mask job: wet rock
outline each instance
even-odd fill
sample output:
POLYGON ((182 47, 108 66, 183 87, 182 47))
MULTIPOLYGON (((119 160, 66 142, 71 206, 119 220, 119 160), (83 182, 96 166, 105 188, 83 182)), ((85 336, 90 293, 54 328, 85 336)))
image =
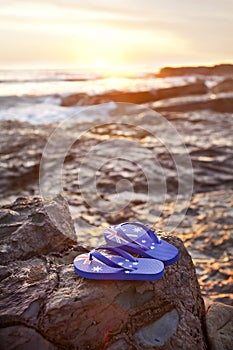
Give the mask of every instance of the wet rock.
POLYGON ((88 94, 82 93, 77 93, 75 94, 67 95, 62 97, 61 100, 61 106, 67 107, 68 106, 72 106, 80 103, 81 104, 88 104, 88 94))
POLYGON ((98 104, 111 101, 118 102, 144 103, 157 100, 156 99, 156 94, 153 92, 148 91, 134 92, 116 91, 112 91, 114 92, 110 92, 93 96, 85 99, 81 102, 82 95, 80 98, 80 94, 73 94, 63 97, 61 101, 61 105, 64 106, 71 106, 82 102, 83 105, 87 104, 88 105, 98 104))
POLYGON ((233 307, 231 306, 220 303, 214 303, 208 308, 206 317, 207 331, 209 341, 211 350, 231 350, 233 342, 233 307))
MULTIPOLYGON (((140 281, 94 281, 81 278, 74 272, 72 261, 76 255, 83 252, 84 248, 71 246, 72 241, 65 235, 69 229, 73 234, 69 216, 65 215, 59 233, 57 226, 53 222, 54 217, 46 216, 41 207, 42 203, 46 208, 51 204, 46 201, 40 202, 22 198, 10 208, 15 212, 21 213, 21 227, 25 227, 25 237, 28 237, 27 225, 29 225, 34 250, 29 250, 29 257, 23 252, 20 256, 17 252, 17 248, 21 249, 23 238, 20 234, 14 236, 14 261, 9 262, 0 268, 2 297, 0 322, 2 343, 7 349, 11 334, 18 334, 18 340, 12 340, 13 344, 25 344, 27 340, 32 348, 37 340, 46 349, 62 348, 77 349, 117 349, 120 345, 122 349, 134 347, 138 349, 156 349, 155 342, 159 343, 159 349, 164 350, 177 348, 190 349, 206 349, 205 335, 203 330, 205 314, 204 306, 192 261, 181 240, 173 236, 161 234, 164 239, 178 247, 179 251, 179 259, 177 263, 165 268, 165 276, 160 280, 152 282, 140 281), (41 242, 45 237, 38 235, 38 225, 52 237, 49 246, 45 246, 41 257, 41 242), (35 225, 28 224, 28 217, 37 218, 38 208, 46 217, 45 222, 42 216, 39 220, 32 220, 35 225), (170 324, 165 333, 164 326, 170 324)), ((63 216, 65 210, 63 200, 61 205, 54 205, 54 214, 55 218, 63 216)), ((9 226, 11 217, 13 223, 17 222, 15 215, 5 218, 9 226)))
POLYGON ((197 95, 206 94, 208 91, 208 89, 204 82, 200 81, 202 82, 198 82, 181 86, 177 86, 169 88, 158 89, 156 92, 157 92, 157 99, 160 100, 175 97, 177 97, 189 95, 197 95))
POLYGON ((206 98, 201 98, 193 100, 189 100, 182 98, 179 100, 177 99, 173 100, 169 100, 154 104, 155 111, 160 112, 165 112, 163 111, 172 112, 186 112, 198 110, 211 110, 216 112, 225 113, 233 113, 233 96, 220 97, 212 98, 209 96, 204 97, 206 98))
POLYGON ((0 196, 3 196, 5 192, 12 193, 15 189, 19 190, 26 186, 30 187, 31 184, 38 180, 39 166, 40 161, 43 148, 46 142, 49 130, 47 127, 43 126, 38 127, 29 123, 22 123, 15 121, 1 121, 0 134, 0 152, 1 156, 0 167, 0 196))
POLYGON ((36 255, 46 254, 52 251, 61 252, 76 242, 76 236, 72 220, 69 211, 67 202, 60 196, 54 200, 43 201, 39 198, 31 199, 24 197, 17 199, 14 203, 0 207, 1 218, 0 225, 1 234, 0 239, 0 256, 1 264, 4 265, 19 259, 28 259, 36 255))
POLYGON ((197 74, 200 75, 208 75, 206 76, 213 75, 232 75, 233 73, 233 65, 231 64, 221 64, 209 67, 205 66, 189 67, 166 67, 162 68, 156 76, 159 77, 181 76, 197 74))
POLYGON ((73 94, 66 96, 62 97, 61 102, 61 106, 71 106, 77 104, 87 105, 98 104, 111 101, 118 102, 124 102, 128 103, 141 104, 155 101, 167 98, 180 96, 200 94, 204 94, 208 92, 208 90, 204 82, 199 82, 180 86, 176 86, 168 88, 164 88, 148 91, 127 92, 125 91, 115 91, 88 97, 86 94, 73 94))
MULTIPOLYGON (((182 239, 192 258, 195 265, 199 283, 201 288, 202 295, 208 302, 221 302, 227 304, 232 305, 232 269, 233 239, 232 235, 233 221, 233 190, 221 190, 194 194, 188 210, 182 222, 177 229, 178 236, 182 239)), ((157 228, 163 228, 167 219, 173 212, 172 200, 163 210, 164 215, 159 220, 157 224, 157 228)))
POLYGON ((214 93, 231 92, 233 92, 233 79, 231 78, 227 78, 229 79, 226 79, 220 82, 214 86, 212 87, 211 91, 214 93))
MULTIPOLYGON (((152 135, 140 134, 137 128, 114 123, 107 125, 103 122, 101 127, 93 128, 87 137, 81 139, 73 145, 66 158, 63 170, 65 195, 72 207, 72 213, 79 236, 79 243, 91 246, 102 244, 102 230, 108 224, 116 224, 123 221, 136 220, 151 224, 156 223, 162 230, 167 225, 168 217, 172 215, 178 187, 176 168, 167 149, 161 146, 153 135, 158 127, 152 118, 143 118, 142 123, 151 129, 152 135), (80 164, 90 150, 103 138, 112 137, 111 151, 104 149, 101 154, 93 150, 92 162, 88 162, 86 173, 83 178, 83 191, 80 187, 81 181, 78 175, 80 164), (98 196, 95 200, 96 191, 91 198, 91 208, 85 200, 84 191, 91 195, 87 181, 96 161, 101 161, 104 166, 96 172, 98 196), (153 160, 158 160, 166 174, 168 198, 164 205, 158 196, 160 192, 160 180, 164 178, 158 171, 151 170, 154 163, 148 151, 153 152, 153 160), (108 155, 117 154, 117 149, 127 160, 117 159, 109 160, 108 155), (148 173, 153 187, 153 192, 148 199, 148 173), (137 140, 138 146, 128 147, 128 140, 137 140), (108 212, 101 211, 102 198, 107 206, 108 212), (120 199, 117 216, 115 204, 120 199), (147 168, 147 180, 142 175, 147 168), (142 172, 138 171, 140 165, 142 172)), ((232 191, 233 165, 232 115, 205 110, 185 113, 164 112, 164 115, 180 133, 191 157, 194 176, 194 186, 193 199, 186 215, 177 232, 193 257, 204 298, 232 304, 231 291, 232 222, 232 191)), ((1 162, 0 169, 0 181, 8 185, 0 187, 0 203, 9 203, 19 196, 32 194, 38 196, 38 173, 29 184, 28 179, 21 171, 28 156, 39 165, 40 158, 36 156, 44 150, 39 137, 44 137, 54 129, 51 125, 37 127, 26 123, 0 121, 1 162), (19 160, 22 165, 21 169, 15 168, 14 178, 7 175, 12 168, 12 163, 18 164, 19 160), (32 144, 27 140, 33 140, 32 144)), ((0 216, 0 221, 3 225, 6 220, 11 220, 11 224, 2 228, 6 234, 16 231, 23 224, 17 219, 22 214, 12 208, 2 208, 0 216)), ((133 115, 123 118, 129 125, 132 120, 133 115)), ((2 244, 3 255, 7 256, 7 246, 2 244)), ((12 253, 17 249, 11 244, 12 253)), ((166 128, 161 132, 166 136, 166 128)), ((80 128, 79 123, 75 128, 80 128)))

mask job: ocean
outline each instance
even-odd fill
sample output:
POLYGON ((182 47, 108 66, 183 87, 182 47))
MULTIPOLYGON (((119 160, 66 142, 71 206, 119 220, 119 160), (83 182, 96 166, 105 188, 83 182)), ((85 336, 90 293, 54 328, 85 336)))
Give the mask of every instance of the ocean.
MULTIPOLYGON (((122 91, 126 92, 139 91, 155 91, 160 88, 168 88, 174 86, 180 86, 194 82, 201 77, 194 75, 179 77, 175 77, 157 78, 154 73, 142 72, 127 76, 111 76, 101 75, 91 71, 67 70, 55 70, 0 70, 0 120, 15 120, 37 124, 43 124, 63 121, 66 118, 72 113, 82 110, 86 107, 77 105, 76 106, 68 107, 61 106, 61 98, 74 93, 85 93, 92 96, 112 91, 122 91)), ((216 84, 221 78, 217 76, 211 76, 205 79, 205 85, 210 86, 216 84)), ((109 109, 112 110, 114 106, 111 102, 103 107, 107 114, 109 109)))

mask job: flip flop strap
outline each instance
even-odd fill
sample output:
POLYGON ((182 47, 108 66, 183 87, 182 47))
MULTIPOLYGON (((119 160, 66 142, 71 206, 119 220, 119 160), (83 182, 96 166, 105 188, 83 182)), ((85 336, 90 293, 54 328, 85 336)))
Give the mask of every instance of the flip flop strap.
MULTIPOLYGON (((132 243, 131 241, 130 245, 131 251, 132 252, 136 254, 141 255, 142 253, 142 249, 140 245, 136 243, 132 243)), ((128 249, 127 245, 123 245, 125 246, 122 246, 122 250, 123 249, 127 250, 128 249)), ((148 246, 147 249, 145 250, 148 250, 148 246)))
POLYGON ((123 258, 127 259, 132 262, 137 262, 137 259, 133 257, 130 253, 128 253, 125 251, 117 247, 109 246, 101 246, 95 249, 97 250, 102 249, 107 250, 114 253, 118 254, 118 255, 123 257, 123 258))
POLYGON ((130 243, 133 244, 132 242, 134 242, 139 246, 140 246, 141 249, 146 250, 149 248, 143 244, 136 241, 127 236, 123 230, 119 227, 116 229, 117 231, 125 241, 130 243))
MULTIPOLYGON (((121 226, 128 224, 140 227, 144 229, 144 230, 148 235, 152 241, 153 242, 157 244, 161 243, 160 242, 160 240, 154 232, 154 231, 143 224, 138 222, 127 222, 122 225, 121 223, 121 226)), ((128 237, 122 229, 123 228, 118 227, 116 230, 125 240, 131 243, 133 242, 141 247, 142 249, 147 250, 148 248, 148 247, 137 241, 128 237)))
POLYGON ((114 252, 123 257, 127 259, 132 262, 137 262, 137 258, 136 260, 132 255, 121 250, 122 249, 106 246, 102 246, 92 250, 89 254, 89 259, 92 260, 93 255, 95 258, 109 266, 116 268, 119 268, 132 271, 136 269, 136 267, 123 266, 116 263, 97 251, 97 250, 101 249, 108 250, 112 252, 114 252))

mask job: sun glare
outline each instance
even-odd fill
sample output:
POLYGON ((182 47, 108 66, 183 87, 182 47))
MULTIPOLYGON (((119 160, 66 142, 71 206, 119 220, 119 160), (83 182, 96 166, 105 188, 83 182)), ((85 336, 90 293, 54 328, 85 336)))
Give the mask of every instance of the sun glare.
POLYGON ((95 67, 98 69, 105 69, 109 66, 108 65, 105 59, 97 59, 95 63, 95 67))
POLYGON ((112 62, 104 58, 98 58, 94 63, 92 68, 93 68, 97 71, 101 72, 101 74, 109 76, 118 76, 125 75, 128 71, 129 70, 125 67, 121 67, 123 66, 112 62))

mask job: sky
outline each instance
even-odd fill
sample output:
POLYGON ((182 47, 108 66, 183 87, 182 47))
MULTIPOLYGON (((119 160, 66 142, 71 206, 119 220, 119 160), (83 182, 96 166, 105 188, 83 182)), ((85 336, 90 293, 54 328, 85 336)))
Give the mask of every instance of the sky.
POLYGON ((31 68, 46 67, 57 68, 66 66, 89 67, 116 69, 123 66, 134 67, 152 67, 209 64, 224 62, 233 62, 233 0, 100 0, 29 0, 0 0, 0 67, 26 67, 31 68))

